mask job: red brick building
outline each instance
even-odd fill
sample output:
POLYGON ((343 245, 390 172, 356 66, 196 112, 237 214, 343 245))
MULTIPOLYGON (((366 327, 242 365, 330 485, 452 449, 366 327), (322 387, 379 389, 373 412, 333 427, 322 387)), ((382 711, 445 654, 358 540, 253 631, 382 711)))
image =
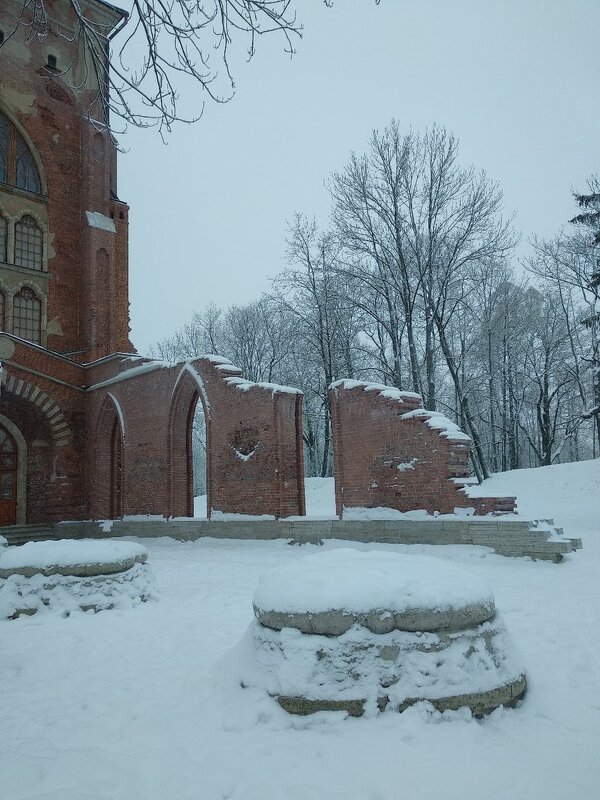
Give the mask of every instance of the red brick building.
MULTIPOLYGON (((192 511, 191 425, 197 401, 203 404, 207 426, 209 510, 285 516, 304 513, 300 393, 294 390, 245 382, 232 364, 210 357, 171 366, 138 357, 129 339, 128 264, 128 207, 117 195, 117 149, 105 125, 89 118, 97 88, 86 73, 86 59, 75 36, 71 5, 63 0, 45 0, 49 29, 46 38, 36 37, 34 28, 14 25, 23 0, 3 0, 0 4, 0 358, 3 367, 0 403, 0 525, 42 523, 68 519, 109 518, 130 514, 190 515, 192 511), (69 67, 70 82, 60 74, 69 67)), ((101 0, 81 0, 82 11, 107 38, 126 14, 101 0)))

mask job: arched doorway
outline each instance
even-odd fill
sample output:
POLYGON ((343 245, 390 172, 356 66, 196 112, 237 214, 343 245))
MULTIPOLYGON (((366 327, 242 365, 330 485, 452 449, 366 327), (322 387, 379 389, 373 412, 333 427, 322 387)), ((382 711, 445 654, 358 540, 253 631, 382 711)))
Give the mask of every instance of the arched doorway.
POLYGON ((17 521, 17 500, 19 471, 18 448, 17 443, 14 438, 4 426, 0 424, 0 525, 14 525, 17 521))
POLYGON ((118 418, 115 416, 112 430, 111 439, 110 478, 110 519, 116 519, 122 517, 122 476, 123 472, 122 455, 122 442, 121 431, 118 418))

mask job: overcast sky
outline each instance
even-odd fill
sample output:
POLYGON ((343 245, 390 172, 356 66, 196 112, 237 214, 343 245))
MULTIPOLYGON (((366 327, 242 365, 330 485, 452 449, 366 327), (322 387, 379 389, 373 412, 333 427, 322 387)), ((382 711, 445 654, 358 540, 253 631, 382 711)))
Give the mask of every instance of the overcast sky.
POLYGON ((225 305, 250 301, 269 288, 269 279, 285 265, 286 223, 299 210, 327 225, 329 201, 323 180, 346 162, 350 151, 364 152, 372 129, 384 127, 395 116, 405 129, 423 130, 436 121, 459 137, 462 162, 484 169, 503 188, 506 212, 516 214, 515 223, 526 241, 530 235, 552 236, 575 211, 570 191, 585 190, 587 177, 599 171, 600 125, 598 35, 600 28, 600 0, 380 0, 337 0, 330 10, 319 0, 296 0, 305 33, 291 61, 278 41, 259 40, 255 59, 236 67, 237 94, 228 105, 207 104, 203 118, 196 125, 175 127, 165 147, 155 131, 131 131, 119 141, 128 151, 120 157, 120 196, 130 204, 130 292, 133 342, 142 354, 153 343, 169 335, 210 302, 225 305))

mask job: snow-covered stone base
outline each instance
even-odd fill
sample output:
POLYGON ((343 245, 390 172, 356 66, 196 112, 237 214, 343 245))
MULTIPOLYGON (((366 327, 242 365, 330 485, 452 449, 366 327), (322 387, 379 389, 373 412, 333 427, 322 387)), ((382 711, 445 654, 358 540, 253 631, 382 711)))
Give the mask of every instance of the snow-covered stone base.
POLYGON ((419 701, 429 701, 440 711, 468 706, 476 716, 487 713, 501 705, 513 705, 524 694, 526 683, 522 666, 511 645, 501 620, 497 615, 494 621, 462 632, 415 632, 396 631, 386 634, 376 634, 358 625, 338 637, 301 634, 297 629, 285 628, 280 631, 266 629, 257 622, 252 624, 242 645, 244 669, 242 680, 245 685, 263 689, 278 700, 281 706, 292 713, 306 714, 326 710, 345 710, 354 716, 384 710, 402 711, 419 701))
POLYGON ((237 651, 243 685, 264 690, 291 713, 306 714, 329 710, 344 710, 354 716, 386 710, 402 711, 417 702, 427 701, 440 711, 466 706, 478 717, 502 705, 513 706, 523 695, 527 686, 523 667, 511 644, 488 587, 478 579, 446 563, 434 559, 387 553, 338 550, 307 558, 277 570, 263 580, 254 595, 256 622, 251 625, 237 651))
POLYGON ((71 541, 29 543, 20 547, 4 548, 0 557, 0 618, 14 619, 24 614, 31 615, 44 608, 67 617, 74 610, 97 611, 118 608, 128 608, 157 596, 153 575, 147 563, 147 550, 139 544, 127 542, 71 541))
POLYGON ((136 563, 132 568, 120 573, 85 578, 74 576, 55 575, 50 578, 39 573, 30 577, 15 575, 5 579, 0 579, 0 618, 16 618, 23 614, 31 615, 42 609, 47 609, 66 617, 75 610, 94 611, 129 608, 156 597, 156 586, 150 567, 146 564, 136 563))

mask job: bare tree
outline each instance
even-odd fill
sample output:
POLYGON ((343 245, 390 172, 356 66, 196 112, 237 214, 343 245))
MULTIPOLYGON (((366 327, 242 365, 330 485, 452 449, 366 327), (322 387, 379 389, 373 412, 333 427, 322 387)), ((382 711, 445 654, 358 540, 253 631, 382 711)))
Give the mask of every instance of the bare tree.
POLYGON ((275 35, 283 41, 285 51, 292 55, 294 40, 302 34, 290 0, 127 0, 128 12, 113 8, 119 20, 115 27, 94 12, 94 4, 112 6, 102 0, 3 0, 14 5, 14 24, 12 30, 6 31, 3 45, 20 31, 28 38, 44 39, 51 33, 75 43, 73 62, 62 70, 62 76, 75 90, 96 88, 89 110, 90 119, 100 126, 112 125, 114 119, 140 127, 157 125, 161 133, 169 130, 175 121, 194 122, 201 116, 205 102, 186 104, 194 109, 187 115, 180 97, 200 86, 206 98, 216 102, 227 102, 236 89, 232 69, 232 47, 237 54, 245 49, 248 58, 253 57, 259 37, 275 35), (61 12, 67 12, 68 26, 57 24, 55 10, 60 7, 61 12), (75 61, 84 62, 84 79, 75 76, 75 61))
POLYGON ((582 403, 581 419, 594 421, 596 442, 600 442, 600 281, 596 279, 598 271, 598 252, 600 248, 589 234, 583 231, 572 234, 562 233, 550 241, 533 240, 534 253, 527 263, 528 270, 541 279, 545 285, 553 289, 566 326, 568 341, 573 361, 575 385, 582 403))
MULTIPOLYGON (((428 406, 436 407, 434 348, 439 345, 454 385, 462 419, 472 437, 481 475, 487 477, 489 472, 469 394, 461 379, 460 354, 455 351, 448 329, 457 309, 464 305, 473 286, 475 267, 482 262, 499 259, 515 245, 509 224, 501 218, 502 196, 498 186, 483 173, 459 165, 457 139, 443 128, 435 127, 424 134, 402 134, 398 122, 394 120, 383 132, 374 131, 367 155, 360 157, 353 154, 344 170, 334 175, 330 184, 334 207, 334 218, 340 241, 354 258, 345 268, 347 273, 361 278, 383 297, 389 311, 389 329, 398 332, 401 328, 393 316, 401 317, 405 328, 413 390, 424 395, 428 406), (424 371, 419 354, 419 337, 424 341, 424 371)), ((399 368, 401 361, 399 337, 392 344, 399 368)))
MULTIPOLYGON (((296 333, 303 340, 305 357, 316 366, 312 376, 317 379, 310 388, 302 386, 310 401, 311 396, 318 402, 321 419, 323 448, 320 469, 321 477, 329 474, 331 451, 330 415, 328 401, 328 386, 340 377, 355 377, 355 357, 358 351, 358 324, 356 307, 349 299, 347 287, 338 270, 339 247, 335 238, 329 233, 320 233, 315 224, 298 214, 291 227, 288 242, 288 257, 292 267, 282 273, 274 282, 277 295, 287 314, 296 321, 296 333)), ((316 436, 313 443, 317 443, 320 437, 316 436)))

